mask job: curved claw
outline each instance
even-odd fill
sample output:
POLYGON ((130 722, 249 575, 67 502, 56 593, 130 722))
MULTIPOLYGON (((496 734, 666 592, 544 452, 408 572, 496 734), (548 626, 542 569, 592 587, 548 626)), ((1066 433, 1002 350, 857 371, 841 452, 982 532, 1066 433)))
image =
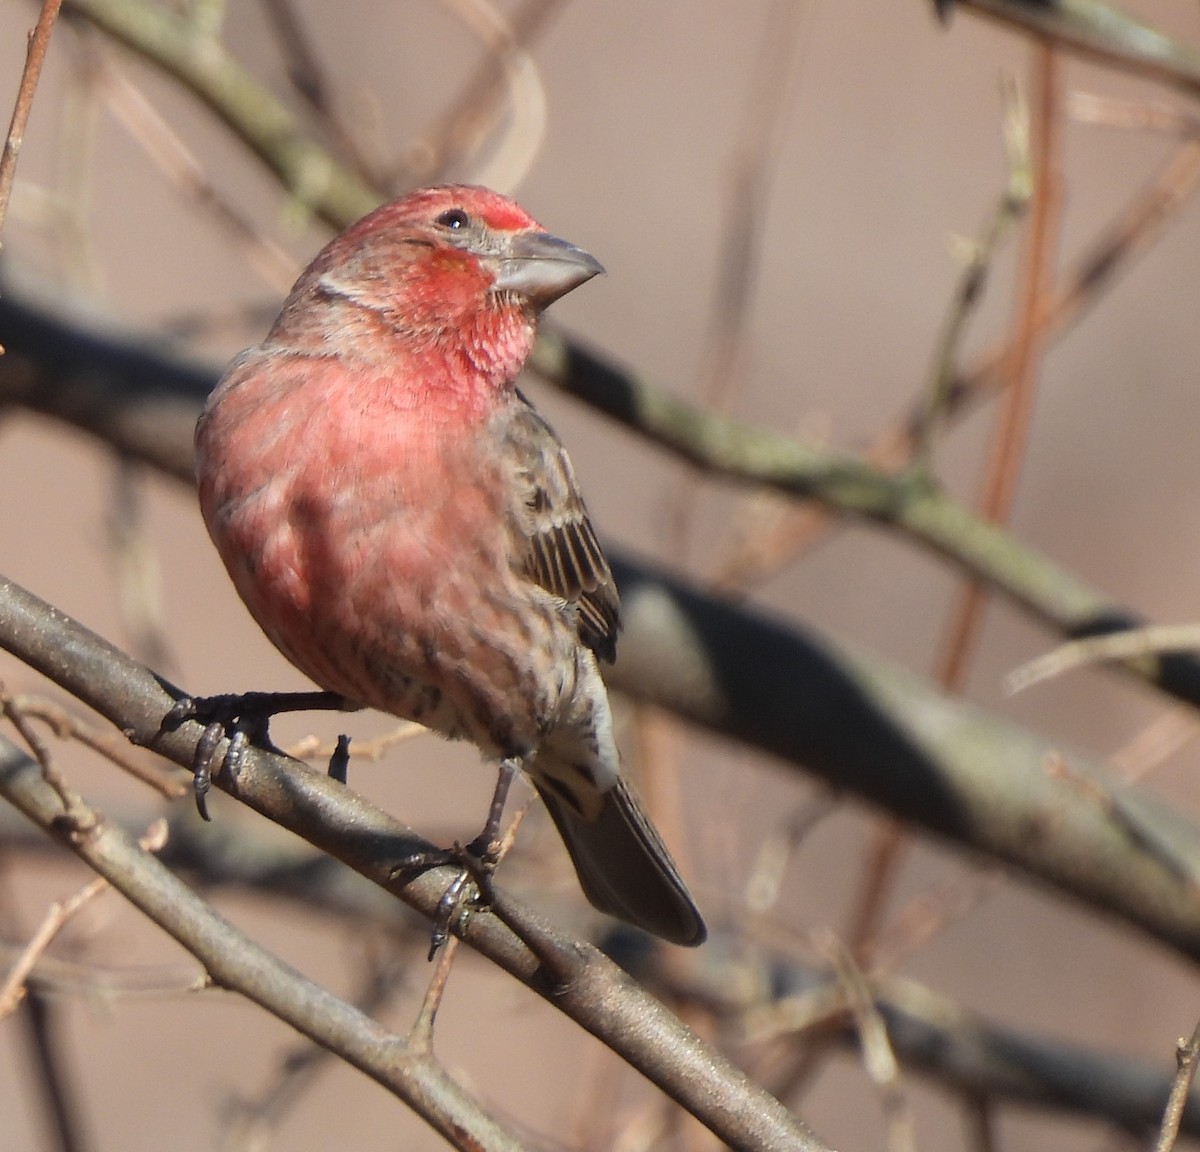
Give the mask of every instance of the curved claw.
POLYGON ((223 767, 235 780, 248 750, 253 744, 277 752, 269 737, 269 721, 278 711, 290 711, 317 700, 316 706, 328 706, 328 694, 302 693, 281 694, 250 693, 179 698, 164 717, 161 726, 164 731, 173 730, 189 720, 204 723, 205 729, 197 743, 192 763, 194 791, 197 809, 204 820, 211 820, 206 801, 213 778, 223 767), (220 743, 227 738, 229 742, 223 756, 219 754, 220 743))
POLYGON ((465 895, 467 885, 471 878, 468 870, 464 868, 445 890, 437 906, 427 959, 432 961, 441 947, 445 944, 456 921, 465 931, 471 910, 471 899, 465 895))
POLYGON ((216 754, 221 741, 225 736, 225 725, 219 722, 213 722, 207 726, 197 743, 192 762, 193 780, 193 791, 198 812, 205 821, 211 820, 207 805, 207 794, 211 789, 214 766, 219 770, 216 754))
POLYGON ((447 865, 459 865, 459 872, 444 891, 434 912, 428 957, 431 962, 456 926, 460 933, 465 931, 471 915, 476 909, 489 907, 493 897, 493 873, 498 863, 497 842, 482 835, 465 846, 458 842, 448 849, 435 849, 410 855, 397 862, 390 871, 393 879, 403 873, 420 873, 447 865))

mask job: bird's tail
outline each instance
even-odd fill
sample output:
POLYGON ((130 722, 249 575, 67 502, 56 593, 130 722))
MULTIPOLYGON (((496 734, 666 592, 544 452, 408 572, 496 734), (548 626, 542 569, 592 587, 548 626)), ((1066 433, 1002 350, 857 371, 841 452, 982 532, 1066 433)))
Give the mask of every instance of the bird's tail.
POLYGON ((603 794, 603 805, 598 815, 589 821, 547 788, 541 787, 535 775, 534 782, 570 854, 585 895, 596 908, 670 942, 687 946, 701 945, 707 937, 707 929, 666 848, 635 794, 623 778, 603 794))

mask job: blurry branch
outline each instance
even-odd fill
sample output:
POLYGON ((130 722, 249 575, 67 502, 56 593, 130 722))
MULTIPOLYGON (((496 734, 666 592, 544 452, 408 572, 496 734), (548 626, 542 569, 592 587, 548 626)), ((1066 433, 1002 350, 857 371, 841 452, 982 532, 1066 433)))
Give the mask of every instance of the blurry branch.
POLYGON ((932 475, 935 444, 949 414, 959 370, 959 356, 968 321, 975 313, 982 299, 994 259, 1001 245, 1024 216, 1035 183, 1029 149, 1030 128, 1028 108, 1015 82, 1010 80, 1005 86, 1004 138, 1008 164, 1008 179, 1000 200, 977 240, 965 246, 965 267, 954 295, 935 351, 933 376, 924 407, 914 425, 912 453, 914 465, 932 475))
POLYGON ((275 293, 286 294, 299 270, 294 259, 275 241, 263 233, 250 214, 245 212, 208 177, 201 162, 147 96, 114 62, 114 51, 99 36, 93 38, 107 50, 95 53, 89 63, 96 89, 108 109, 169 183, 218 226, 236 246, 239 253, 275 293))
MULTIPOLYGON (((445 1135, 459 1107, 475 1126, 493 1123, 427 1057, 414 1055, 398 1037, 383 1035, 377 1025, 291 971, 218 919, 209 907, 155 860, 138 854, 125 835, 73 794, 52 790, 39 767, 18 755, 0 767, 0 794, 83 859, 198 957, 218 983, 235 988, 399 1094, 445 1135)), ((469 944, 602 1041, 732 1147, 740 1149, 822 1148, 787 1110, 711 1048, 597 950, 560 937, 499 891, 491 915, 477 913, 455 928, 469 944)), ((435 847, 340 784, 287 758, 253 749, 234 782, 222 771, 215 783, 264 816, 338 859, 432 919, 455 867, 438 867, 409 882, 394 878, 394 861, 435 847)), ((190 766, 203 727, 191 721, 167 733, 161 725, 176 696, 143 667, 83 627, 10 582, 0 579, 0 645, 116 724, 133 743, 150 747, 184 767, 190 766)))
MULTIPOLYGON (((1099 1053, 1082 1047, 997 1026, 914 981, 893 977, 876 977, 868 980, 870 994, 886 1025, 888 1038, 904 1064, 936 1079, 945 1087, 998 1102, 1016 1102, 1099 1117, 1139 1137, 1155 1128, 1172 1085, 1172 1075, 1122 1056, 1099 1053)), ((776 1000, 744 1009, 740 1024, 750 1042, 792 1036, 810 1041, 822 1031, 845 1043, 854 1043, 853 1030, 845 1021, 844 997, 834 976, 817 968, 784 962, 763 977, 788 990, 776 1000)), ((1183 1132, 1200 1136, 1200 1096, 1192 1094, 1181 1114, 1183 1132)))
POLYGON ((64 10, 71 15, 83 17, 121 43, 161 67, 200 98, 277 177, 290 196, 337 228, 375 208, 381 198, 378 192, 347 171, 328 151, 315 142, 291 112, 228 53, 219 40, 164 6, 133 0, 65 0, 64 10))
MULTIPOLYGON (((527 0, 501 22, 494 16, 490 32, 485 28, 480 31, 491 44, 472 81, 465 85, 460 96, 419 145, 423 163, 411 163, 412 175, 422 182, 446 179, 478 146, 481 139, 496 117, 499 94, 507 83, 511 99, 517 100, 521 90, 514 85, 526 67, 522 60, 530 46, 563 6, 565 0, 527 0)), ((529 99, 534 96, 530 86, 529 99)))
MULTIPOLYGON (((1061 215, 1061 188, 1059 146, 1061 118, 1058 57, 1054 47, 1042 44, 1035 49, 1033 114, 1030 125, 1032 185, 1032 208, 1020 275, 1009 383, 1002 397, 993 428, 978 510, 984 521, 1001 525, 1009 523, 1030 431, 1041 363, 1047 341, 1039 320, 1051 290, 1061 215)), ((938 669, 938 682, 952 691, 961 689, 980 637, 990 591, 978 577, 963 582, 951 611, 938 669)))
MULTIPOLYGON (((791 761, 889 811, 1008 862, 1102 910, 1125 917, 1195 958, 1200 951, 1200 832, 1163 807, 1109 784, 1079 785, 1104 776, 1072 755, 1069 774, 1050 771, 1053 748, 1046 741, 937 692, 919 679, 685 587, 613 554, 628 629, 610 682, 630 695, 791 761)), ((759 479, 902 528, 1031 603, 1068 633, 1116 626, 1130 617, 998 529, 986 525, 929 486, 887 476, 847 457, 806 448, 792 440, 710 416, 549 337, 542 347, 560 351, 553 366, 560 381, 636 428, 719 471, 759 479)), ((39 315, 29 337, 13 294, 0 296, 0 338, 13 349, 0 362, 0 396, 59 416, 181 477, 190 469, 192 424, 213 376, 154 356, 146 345, 113 343, 39 315)), ((1192 702, 1200 702, 1200 664, 1189 656, 1151 656, 1132 665, 1148 679, 1192 702)))
POLYGON ((36 764, 7 741, 0 739, 0 795, 66 846, 202 962, 213 984, 238 992, 335 1053, 401 1098, 451 1143, 460 1148, 521 1149, 521 1142, 479 1107, 478 1102, 451 1080, 430 1054, 411 1052, 402 1037, 387 1032, 366 1016, 290 968, 231 925, 131 837, 75 796, 69 811, 36 764))
MULTIPOLYGON (((808 445, 779 433, 713 415, 629 370, 625 371, 546 326, 528 366, 541 377, 705 471, 741 483, 762 485, 794 496, 815 499, 841 514, 876 522, 937 553, 968 574, 990 585, 1043 623, 1071 638, 1122 630, 1138 622, 1135 616, 999 527, 986 523, 917 473, 889 474, 849 455, 808 445)), ((1190 704, 1200 704, 1200 661, 1186 654, 1121 666, 1190 704)))
MULTIPOLYGON (((274 1072, 265 1085, 252 1095, 243 1088, 223 1107, 223 1130, 219 1146, 230 1149, 265 1149, 274 1144, 285 1144, 279 1132, 284 1120, 306 1100, 316 1078, 333 1064, 333 1053, 317 1044, 302 1042, 279 1054, 274 1072)), ((378 1018, 387 1008, 395 993, 412 976, 411 957, 390 955, 386 961, 377 957, 367 964, 361 987, 352 1002, 356 1008, 370 1018, 378 1018)), ((449 955, 457 941, 452 937, 442 955, 449 955)), ((415 1048, 410 1037, 409 1048, 415 1048)))
POLYGON ((28 1060, 38 1081, 50 1146, 58 1152, 86 1152, 91 1146, 82 1114, 81 1097, 73 1076, 72 1063, 65 1052, 59 1027, 60 1007, 53 999, 34 986, 29 985, 21 1016, 28 1041, 28 1060))
POLYGON ((506 104, 494 99, 499 91, 487 85, 487 101, 468 108, 459 103, 465 114, 453 123, 458 136, 452 143, 458 155, 442 150, 436 136, 429 141, 434 166, 427 163, 422 167, 431 174, 420 179, 421 183, 451 175, 450 162, 452 158, 462 162, 475 158, 470 180, 506 191, 514 189, 532 167, 544 139, 547 119, 546 95, 537 66, 501 8, 487 0, 442 0, 487 47, 487 60, 494 65, 507 93, 507 127, 490 157, 478 157, 481 145, 506 104))
MULTIPOLYGON (((704 345, 699 354, 700 395, 705 406, 726 415, 735 400, 760 263, 770 221, 769 196, 784 131, 792 116, 810 5, 796 0, 772 0, 764 24, 757 63, 741 115, 725 191, 716 276, 704 345)), ((672 537, 669 544, 681 567, 685 566, 696 507, 703 491, 692 469, 681 469, 675 478, 666 513, 672 537)))
MULTIPOLYGON (((1160 238, 1166 225, 1179 215, 1200 183, 1200 141, 1189 139, 1173 154, 1147 188, 1135 196, 1066 273, 1037 321, 1041 338, 1052 344, 1101 299, 1139 255, 1160 238)), ((830 513, 826 508, 796 507, 781 516, 770 538, 755 555, 748 550, 721 574, 722 585, 742 586, 759 580, 794 559, 830 528, 830 513)), ((955 372, 945 391, 941 419, 961 418, 1008 384, 1017 352, 1015 340, 979 356, 973 365, 955 372)), ((927 417, 927 400, 912 413, 875 439, 863 456, 878 468, 893 470, 909 465, 927 417)))
POLYGON ((1122 10, 1090 0, 957 0, 956 6, 990 17, 1018 30, 1043 38, 1060 47, 1098 60, 1121 70, 1151 78, 1182 90, 1192 96, 1200 95, 1200 52, 1126 16, 1122 10))
POLYGON ((1006 686, 1010 692, 1022 691, 1041 681, 1058 676, 1075 669, 1103 661, 1134 660, 1170 651, 1192 651, 1200 649, 1200 626, 1193 624, 1177 625, 1153 625, 1113 634, 1069 642, 1015 669, 1006 679, 1006 686))
POLYGON ((9 353, 0 359, 0 406, 18 405, 66 423, 105 442, 119 454, 145 463, 184 482, 192 483, 192 438, 198 412, 216 377, 211 367, 175 354, 163 341, 137 337, 85 315, 35 305, 15 286, 5 282, 0 297, 0 344, 7 345, 9 353))
POLYGON ((1125 917, 1195 958, 1200 958, 1200 830, 1165 805, 1134 789, 1118 788, 1082 756, 1060 754, 1048 741, 963 702, 943 695, 914 675, 835 647, 825 640, 707 596, 617 558, 613 564, 628 622, 619 660, 608 678, 612 686, 721 733, 791 761, 901 817, 1006 862, 1105 912, 1125 917))
MULTIPOLYGON (((816 499, 841 513, 880 523, 931 549, 999 591, 1068 638, 1119 631, 1140 623, 1135 616, 994 525, 984 523, 945 493, 912 475, 892 476, 846 454, 809 446, 790 437, 716 416, 572 343, 547 325, 529 366, 540 376, 708 472, 742 483, 760 484, 791 495, 816 499)), ((151 341, 122 336, 80 319, 70 322, 25 301, 14 286, 0 296, 0 340, 10 351, 0 362, 0 403, 19 404, 65 421, 111 444, 118 450, 190 482, 193 423, 217 373, 167 353, 151 341)), ((1178 654, 1123 663, 1122 667, 1189 703, 1200 704, 1200 659, 1178 654)))
POLYGON ((376 166, 359 145, 353 125, 335 100, 327 74, 321 63, 316 46, 306 30, 301 14, 297 12, 293 0, 265 0, 263 7, 273 26, 276 39, 284 59, 289 81, 338 151, 361 181, 373 187, 383 186, 376 166))

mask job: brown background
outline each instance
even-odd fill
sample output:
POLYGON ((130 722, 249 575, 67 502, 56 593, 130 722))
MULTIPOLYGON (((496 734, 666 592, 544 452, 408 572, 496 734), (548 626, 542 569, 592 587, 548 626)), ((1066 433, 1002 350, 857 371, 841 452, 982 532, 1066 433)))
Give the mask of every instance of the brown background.
MULTIPOLYGON (((957 275, 949 238, 976 234, 1004 186, 1001 78, 1029 76, 1031 49, 1017 36, 962 13, 944 30, 918 0, 846 0, 812 5, 761 220, 762 246, 734 404, 741 417, 855 448, 922 389, 957 275)), ((766 3, 664 2, 566 5, 534 50, 547 98, 548 132, 518 196, 548 227, 600 256, 609 274, 555 306, 559 322, 685 395, 701 395, 712 328, 720 241, 733 213, 730 175, 762 51, 766 3)), ((1022 538, 1156 621, 1195 619, 1200 569, 1197 207, 1189 206, 1168 235, 1047 358, 1013 525, 1022 538)), ((100 103, 89 113, 66 81, 81 43, 61 28, 29 132, 4 250, 14 266, 84 293, 131 325, 152 329, 190 313, 274 305, 283 291, 255 274, 241 246, 172 189, 100 103), (65 186, 81 128, 91 114, 84 249, 46 227, 44 192, 65 186)), ((1162 949, 1013 880, 910 959, 903 971, 998 1020, 1172 1065, 1174 1039, 1192 1028, 1199 1008, 1191 970, 1162 949)), ((292 1034, 237 998, 215 993, 68 1001, 69 1052, 97 1148, 202 1150, 218 1145, 225 1102, 264 1086, 292 1034)), ((18 413, 0 427, 0 557, 4 572, 117 642, 128 644, 106 530, 113 481, 110 460, 84 437, 18 413)), ((556 1141, 568 1142, 606 1057, 569 1023, 483 964, 463 956, 438 1026, 439 1054, 498 1110, 556 1141)), ((450 10, 436 4, 298 4, 347 108, 377 121, 382 153, 395 156, 421 137, 472 71, 479 49, 450 10)), ((757 602, 925 672, 933 666, 955 577, 941 563, 874 529, 853 527, 755 593, 757 602)), ((186 489, 153 479, 144 484, 147 541, 159 567, 172 677, 198 693, 304 684, 256 631, 227 584, 186 489)), ((792 772, 697 735, 680 749, 691 826, 687 869, 714 925, 731 916, 763 832, 810 794, 792 772)), ((1053 641, 1004 605, 993 607, 968 688, 974 698, 1069 743, 1106 755, 1165 709, 1159 698, 1106 674, 1079 674, 1009 699, 1002 676, 1053 641)), ((676 468, 652 450, 567 399, 531 389, 570 448, 596 521, 611 540, 677 566, 667 517, 676 468)), ((354 772, 354 785, 443 840, 475 829, 492 782, 474 752, 425 738, 354 772)), ((1172 142, 1144 134, 1070 123, 1065 131, 1065 257, 1076 252, 1172 151, 1172 142)), ((187 96, 135 61, 111 54, 192 146, 211 179, 303 263, 325 234, 295 226, 266 177, 187 96)), ((373 1084, 339 1067, 287 1119, 276 1147, 434 1148, 441 1142, 373 1084)), ((844 928, 872 817, 847 804, 801 845, 778 915, 799 940, 824 927, 844 928)), ((318 915, 223 895, 221 909, 309 974, 349 993, 359 941, 318 915)), ((847 1053, 803 1101, 803 1116, 840 1148, 879 1147, 882 1129, 877 1094, 847 1053)), ((70 933, 99 962, 194 971, 185 957, 110 893, 70 933)), ((24 1050, 12 1021, 0 1025, 0 1152, 43 1146, 24 1050)), ((717 486, 700 501, 687 567, 702 577, 724 556, 747 505, 717 486)), ((15 860, 3 878, 30 928, 46 905, 81 882, 77 868, 15 860)), ((1093 1149, 1101 1130, 1009 1111, 1001 1124, 1003 1147, 1093 1149)), ((253 71, 283 86, 258 5, 231 2, 224 39, 253 71)), ((958 1148, 967 1130, 953 1099, 914 1078, 921 1148, 958 1148)), ((925 845, 906 867, 893 907, 961 876, 969 860, 925 845)), ((973 495, 988 423, 974 419, 942 451, 945 476, 966 499, 973 495)), ((969 345, 980 349, 1004 331, 1013 309, 1013 252, 1005 253, 969 345)), ((15 88, 33 5, 0 6, 0 74, 6 99, 15 88)), ((147 805, 145 793, 68 751, 63 764, 100 804, 147 805)), ((1161 100, 1161 90, 1074 62, 1064 70, 1067 88, 1161 100)), ((1200 806, 1194 747, 1158 771, 1152 783, 1189 812, 1200 806)), ((1195 5, 1157 0, 1130 9, 1183 39, 1200 37, 1195 5)), ((223 358, 257 336, 253 322, 208 338, 201 350, 223 358)), ((307 719, 289 731, 374 733, 383 722, 307 719)), ((420 966, 388 1019, 403 1030, 426 975, 420 966)), ((566 876, 530 892, 548 910, 574 896, 566 876)), ((258 826, 254 818, 218 801, 218 822, 258 826)), ((7 661, 0 674, 12 690, 35 682, 7 661)))

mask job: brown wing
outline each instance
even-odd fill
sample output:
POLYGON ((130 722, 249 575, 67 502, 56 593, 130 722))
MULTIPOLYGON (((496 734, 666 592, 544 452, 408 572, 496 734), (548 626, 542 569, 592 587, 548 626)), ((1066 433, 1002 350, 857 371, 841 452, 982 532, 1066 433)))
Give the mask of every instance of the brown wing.
POLYGON ((522 461, 518 503, 511 511, 526 573, 547 591, 577 605, 579 638, 602 659, 611 662, 615 657, 616 637, 620 627, 620 604, 612 575, 589 520, 569 458, 551 428, 518 391, 512 417, 506 428, 514 459, 522 461))

